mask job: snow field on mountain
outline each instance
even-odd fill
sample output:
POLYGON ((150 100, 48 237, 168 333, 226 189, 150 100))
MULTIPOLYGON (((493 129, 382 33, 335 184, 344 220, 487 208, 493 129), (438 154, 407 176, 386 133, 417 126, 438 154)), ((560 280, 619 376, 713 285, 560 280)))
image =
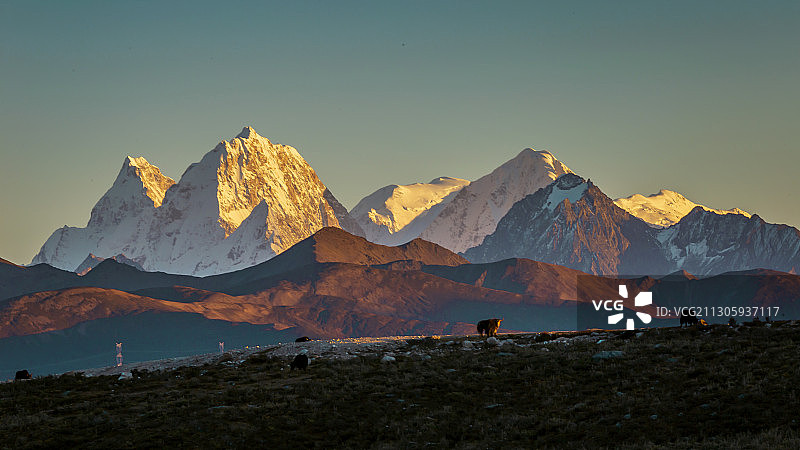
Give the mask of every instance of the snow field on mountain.
POLYGON ((614 200, 615 204, 637 217, 655 226, 662 227, 668 227, 676 223, 698 205, 705 210, 719 214, 739 214, 750 218, 750 214, 737 208, 726 210, 719 210, 695 203, 682 195, 674 191, 663 189, 657 193, 646 196, 637 193, 629 197, 614 200))

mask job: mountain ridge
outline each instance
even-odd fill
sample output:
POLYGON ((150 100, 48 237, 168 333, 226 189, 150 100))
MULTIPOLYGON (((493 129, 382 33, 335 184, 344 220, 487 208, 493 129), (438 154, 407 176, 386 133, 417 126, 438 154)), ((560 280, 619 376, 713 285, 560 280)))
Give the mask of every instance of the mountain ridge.
POLYGON ((64 227, 53 233, 31 263, 47 263, 66 270, 75 270, 90 253, 105 258, 123 254, 147 270, 199 275, 220 273, 260 263, 291 247, 295 243, 326 226, 344 227, 355 234, 363 235, 363 231, 295 149, 289 146, 274 144, 250 127, 245 127, 235 138, 219 143, 196 163, 190 164, 177 183, 161 174, 160 170, 142 158, 127 157, 115 182, 94 207, 89 222, 85 228, 64 227), (248 228, 237 233, 238 227, 248 219, 248 228))
MULTIPOLYGON (((95 338, 137 343, 140 349, 155 326, 179 327, 165 334, 184 343, 187 335, 208 338, 206 329, 214 329, 212 338, 262 344, 307 335, 322 338, 354 336, 475 333, 474 323, 487 317, 503 317, 506 329, 537 331, 575 329, 580 307, 589 307, 589 299, 614 298, 620 280, 595 276, 566 267, 520 258, 484 263, 470 263, 443 247, 418 239, 397 247, 380 246, 335 227, 322 229, 271 260, 236 272, 203 277, 142 271, 107 258, 83 277, 42 264, 32 267, 0 266, 0 288, 21 289, 27 284, 32 291, 0 299, 0 331, 13 340, 16 354, 24 354, 27 343, 41 349, 37 335, 48 341, 47 349, 60 352, 59 339, 80 335, 83 343, 95 338)), ((641 289, 653 290, 658 306, 686 306, 682 300, 702 307, 702 300, 712 293, 719 297, 714 305, 725 306, 732 301, 760 306, 777 305, 788 315, 800 313, 793 296, 800 295, 800 276, 772 271, 755 271, 699 279, 687 276, 628 280, 641 289)), ((593 200, 623 211, 601 196, 591 183, 576 176, 564 176, 553 183, 563 188, 554 193, 552 186, 535 194, 544 214, 557 214, 593 200)), ((599 326, 607 318, 601 315, 587 322, 589 327, 599 326)), ((631 216, 632 223, 653 230, 640 220, 631 216)), ((76 359, 85 356, 78 350, 70 349, 76 359)), ((160 348, 167 344, 150 343, 160 348)))
POLYGON ((471 262, 483 262, 514 257, 522 257, 566 266, 590 273, 606 275, 631 274, 663 275, 683 270, 695 275, 704 276, 754 268, 774 269, 785 272, 796 272, 800 266, 800 230, 786 225, 768 224, 757 215, 719 214, 700 205, 696 206, 676 223, 668 228, 657 228, 621 208, 591 182, 572 173, 555 180, 550 186, 520 200, 500 222, 496 231, 480 244, 463 253, 471 262), (568 199, 567 191, 583 184, 588 187, 579 198, 568 199), (546 204, 551 196, 558 200, 546 204))
POLYGON ((657 193, 646 196, 639 194, 634 194, 628 197, 615 199, 614 203, 635 216, 653 225, 660 227, 669 227, 679 221, 696 207, 701 206, 704 210, 720 214, 740 214, 749 218, 751 214, 737 208, 726 210, 715 209, 707 206, 698 204, 688 199, 680 193, 670 190, 662 189, 657 193))
POLYGON ((438 177, 427 183, 417 183, 406 185, 389 185, 379 189, 363 198, 350 212, 365 231, 365 237, 372 241, 380 244, 395 245, 407 242, 416 237, 432 222, 439 213, 469 181, 460 178, 438 177))
POLYGON ((518 200, 546 186, 555 179, 572 171, 549 152, 526 148, 510 160, 504 163, 490 173, 472 182, 459 191, 453 200, 449 202, 431 223, 418 237, 437 243, 458 253, 480 243, 484 237, 493 232, 501 219, 518 200))

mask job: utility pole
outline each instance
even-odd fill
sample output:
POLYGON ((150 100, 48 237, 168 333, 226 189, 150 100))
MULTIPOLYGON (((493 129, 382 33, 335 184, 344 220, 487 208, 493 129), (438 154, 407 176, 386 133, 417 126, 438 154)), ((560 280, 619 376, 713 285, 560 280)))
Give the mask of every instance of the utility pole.
POLYGON ((122 345, 122 343, 121 342, 117 343, 116 344, 116 366, 120 368, 123 364, 122 345))

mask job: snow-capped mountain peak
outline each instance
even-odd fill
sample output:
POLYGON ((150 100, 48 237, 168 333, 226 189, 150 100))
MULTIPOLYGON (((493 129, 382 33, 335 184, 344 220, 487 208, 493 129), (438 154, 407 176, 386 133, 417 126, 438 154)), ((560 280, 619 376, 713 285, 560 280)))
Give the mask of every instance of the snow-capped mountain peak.
POLYGON ((737 208, 726 210, 719 210, 695 203, 677 192, 666 189, 662 189, 657 193, 646 196, 637 193, 629 197, 616 199, 615 204, 635 216, 656 227, 669 227, 679 221, 696 207, 700 206, 704 210, 718 214, 738 214, 750 217, 749 213, 737 208))
MULTIPOLYGON (((800 268, 800 230, 784 225, 768 224, 755 215, 749 218, 741 214, 721 214, 698 205, 693 208, 675 224, 667 228, 654 227, 617 205, 596 186, 572 174, 561 177, 549 186, 519 201, 499 223, 495 232, 485 238, 482 244, 465 252, 464 256, 472 262, 495 261, 508 258, 520 257, 561 265, 591 273, 609 275, 626 274, 667 274, 682 270, 701 276, 755 268, 766 268, 788 272, 800 268)), ((677 199, 684 198, 669 191, 660 193, 662 197, 677 199)))
MULTIPOLYGON (((273 144, 267 139, 261 136, 251 127, 246 127, 233 140, 221 142, 197 163, 192 165, 181 178, 179 186, 174 195, 168 195, 164 205, 170 209, 183 211, 188 199, 181 192, 191 192, 191 203, 203 202, 207 219, 220 227, 226 238, 250 215, 255 206, 263 199, 270 199, 269 203, 281 203, 280 214, 294 216, 300 214, 301 205, 311 203, 317 205, 317 198, 322 197, 325 188, 314 171, 293 147, 273 144)), ((337 227, 338 223, 334 218, 332 225, 337 227)))
POLYGON ((155 207, 160 207, 167 189, 175 183, 173 179, 162 174, 159 168, 151 164, 143 157, 135 157, 127 156, 128 169, 132 169, 142 183, 145 190, 146 195, 152 200, 155 207))
POLYGON ((166 192, 175 182, 172 178, 163 175, 159 168, 151 164, 143 157, 135 157, 127 156, 112 186, 96 204, 93 209, 89 223, 90 226, 100 226, 104 224, 118 225, 127 216, 140 214, 148 209, 161 206, 166 192))
POLYGON ((106 258, 127 252, 118 247, 120 243, 128 241, 148 226, 140 226, 140 221, 150 218, 163 201, 167 191, 176 183, 173 179, 162 174, 159 168, 149 163, 145 158, 128 156, 124 160, 121 168, 113 184, 93 207, 87 226, 83 228, 65 226, 55 231, 32 260, 32 264, 45 263, 66 270, 73 270, 84 261, 86 255, 92 253, 106 258))
POLYGON ((199 275, 207 275, 262 262, 326 226, 342 227, 355 234, 364 234, 318 177, 315 172, 293 147, 273 143, 261 136, 251 127, 245 127, 235 138, 219 143, 196 163, 190 165, 176 184, 143 158, 127 158, 114 185, 98 203, 86 228, 57 229, 34 260, 72 271, 90 252, 102 258, 123 254, 150 270, 199 275), (247 227, 230 242, 225 241, 255 212, 247 227))
MULTIPOLYGON (((237 138, 249 139, 252 136, 258 136, 258 134, 253 127, 249 126, 245 126, 242 130, 236 137, 237 138)), ((260 136, 263 139, 267 139, 260 136)))
POLYGON ((453 251, 462 252, 481 243, 486 236, 494 232, 500 219, 507 213, 516 202, 546 186, 559 177, 572 171, 549 152, 527 148, 487 175, 471 183, 460 191, 456 196, 421 234, 421 238, 437 243, 453 251))
POLYGON ((427 183, 417 183, 406 185, 392 185, 386 186, 365 197, 351 210, 351 214, 359 223, 364 230, 368 239, 373 242, 386 245, 395 245, 407 242, 417 237, 449 201, 455 197, 456 193, 469 183, 469 181, 457 178, 439 177, 427 183))

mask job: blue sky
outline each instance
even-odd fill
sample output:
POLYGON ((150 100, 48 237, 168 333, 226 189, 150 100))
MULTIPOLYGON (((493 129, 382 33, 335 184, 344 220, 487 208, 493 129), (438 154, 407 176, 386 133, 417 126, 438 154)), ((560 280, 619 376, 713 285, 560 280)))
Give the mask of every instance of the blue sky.
POLYGON ((428 181, 441 175, 477 179, 527 147, 548 150, 579 174, 590 179, 612 197, 674 189, 693 200, 717 208, 740 207, 773 222, 800 225, 800 213, 793 195, 798 191, 800 95, 800 1, 650 2, 471 2, 467 1, 375 2, 45 2, 0 0, 0 212, 0 257, 26 264, 53 230, 63 225, 84 226, 94 203, 110 187, 126 155, 143 156, 174 178, 221 140, 232 138, 247 124, 273 141, 295 146, 348 209, 362 197, 387 184, 428 181))

